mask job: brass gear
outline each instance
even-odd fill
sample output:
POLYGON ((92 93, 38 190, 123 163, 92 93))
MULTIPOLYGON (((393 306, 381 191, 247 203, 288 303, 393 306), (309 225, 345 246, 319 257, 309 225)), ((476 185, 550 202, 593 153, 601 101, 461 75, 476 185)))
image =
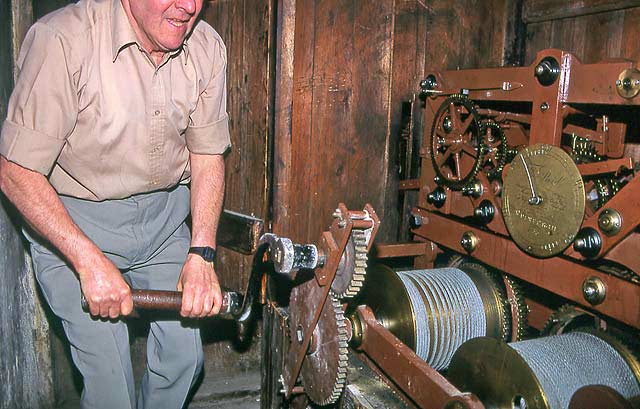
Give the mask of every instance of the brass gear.
POLYGON ((597 198, 594 209, 596 210, 600 208, 614 196, 621 188, 620 183, 616 179, 612 178, 605 177, 593 180, 595 190, 597 194, 597 198))
POLYGON ((506 135, 504 133, 498 123, 491 119, 482 120, 482 125, 484 130, 483 145, 484 152, 483 157, 483 169, 489 179, 494 179, 500 177, 502 171, 507 161, 508 148, 506 135))
POLYGON ((515 334, 511 333, 511 341, 519 341, 524 339, 528 332, 528 320, 529 308, 525 300, 522 290, 522 288, 518 282, 509 275, 503 274, 503 280, 506 288, 508 286, 507 294, 509 291, 514 295, 507 299, 510 307, 515 306, 516 315, 513 314, 513 308, 511 308, 512 328, 516 327, 515 334))
POLYGON ((456 94, 447 98, 440 106, 435 114, 430 138, 431 160, 439 182, 455 190, 460 190, 475 178, 483 163, 483 139, 484 131, 481 119, 477 111, 476 104, 466 96, 456 94))
POLYGON ((590 163, 595 162, 602 161, 606 159, 606 157, 599 155, 591 140, 587 138, 582 137, 572 133, 571 138, 571 155, 576 163, 590 163))
POLYGON ((518 341, 524 339, 528 332, 528 318, 529 308, 525 301, 521 287, 516 280, 505 274, 500 274, 484 266, 454 252, 447 260, 444 264, 451 267, 455 267, 465 271, 469 269, 484 274, 492 280, 496 288, 499 291, 504 310, 502 324, 502 339, 507 342, 518 341), (511 298, 507 296, 507 285, 513 295, 511 298), (515 320, 515 338, 511 331, 515 320), (512 314, 512 305, 515 305, 516 315, 512 314))
POLYGON ((541 335, 556 335, 571 331, 578 328, 584 329, 587 328, 595 328, 594 316, 570 304, 565 304, 550 315, 541 332, 541 335))
MULTIPOLYGON (((346 383, 348 355, 347 325, 342 307, 337 297, 330 291, 313 334, 300 371, 302 382, 306 395, 315 403, 322 406, 334 403, 339 399, 346 383)), ((307 327, 313 316, 313 312, 309 308, 311 298, 319 298, 323 292, 315 290, 315 279, 295 287, 292 291, 290 303, 290 341, 301 343, 304 336, 302 329, 307 327)))
POLYGON ((350 237, 341 259, 334 279, 331 285, 331 290, 338 299, 351 298, 358 294, 364 283, 366 272, 368 256, 367 253, 367 240, 365 230, 352 229, 350 237))
POLYGON ((506 303, 507 298, 504 287, 498 274, 482 265, 478 263, 468 260, 461 260, 455 267, 469 274, 470 273, 480 274, 489 279, 496 294, 495 300, 499 303, 499 312, 498 316, 500 323, 500 338, 505 342, 509 340, 511 328, 510 325, 511 319, 511 310, 507 301, 506 303))

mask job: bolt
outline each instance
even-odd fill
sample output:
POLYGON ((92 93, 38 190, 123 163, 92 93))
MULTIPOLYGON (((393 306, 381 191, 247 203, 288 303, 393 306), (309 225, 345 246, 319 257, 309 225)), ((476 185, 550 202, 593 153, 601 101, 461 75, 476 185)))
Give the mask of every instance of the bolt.
POLYGON ((547 102, 543 102, 540 107, 540 110, 543 112, 547 111, 549 108, 549 104, 547 102))
POLYGON ((423 223, 422 216, 421 216, 418 214, 412 214, 411 217, 411 225, 415 228, 420 227, 423 223))
POLYGON ((584 294, 586 298, 590 298, 596 295, 598 290, 595 287, 592 283, 588 283, 585 287, 584 290, 584 294))
POLYGON ((619 79, 617 80, 616 81, 616 86, 620 86, 622 83, 623 82, 619 79))
POLYGON ((443 128, 446 133, 450 133, 451 132, 453 128, 453 124, 452 120, 450 116, 446 116, 443 121, 443 125, 442 123, 443 128))
POLYGON ((525 409, 527 408, 527 404, 525 399, 521 396, 516 396, 514 399, 513 405, 514 409, 525 409))

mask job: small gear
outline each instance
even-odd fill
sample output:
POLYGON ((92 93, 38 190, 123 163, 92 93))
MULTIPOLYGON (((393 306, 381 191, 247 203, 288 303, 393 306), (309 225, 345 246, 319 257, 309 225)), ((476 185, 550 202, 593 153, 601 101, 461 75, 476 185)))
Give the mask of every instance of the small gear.
POLYGON ((600 208, 614 196, 620 189, 620 183, 613 178, 598 178, 593 181, 597 197, 595 209, 596 210, 600 208))
POLYGON ((562 306, 549 317, 542 330, 540 335, 556 335, 571 331, 577 328, 591 328, 596 329, 595 317, 587 312, 569 304, 567 304, 562 306))
POLYGON ((499 177, 507 161, 508 148, 506 135, 504 133, 498 123, 490 119, 488 119, 481 122, 484 129, 483 146, 483 170, 490 179, 494 179, 499 177))
POLYGON ((529 308, 525 301, 525 299, 520 285, 511 277, 503 273, 503 280, 508 294, 512 294, 508 298, 508 302, 510 306, 512 319, 512 328, 515 328, 515 334, 513 329, 511 335, 511 341, 519 341, 524 339, 528 332, 528 320, 529 308))
POLYGON ((452 95, 442 103, 435 114, 430 138, 431 154, 431 160, 439 182, 455 190, 460 190, 475 178, 483 163, 483 139, 484 131, 481 119, 477 111, 476 105, 466 95, 452 95))
POLYGON ((576 163, 589 163, 601 161, 606 159, 606 157, 599 155, 591 140, 577 135, 575 134, 571 134, 571 139, 572 157, 576 163))
POLYGON ((367 240, 365 230, 352 229, 350 238, 339 264, 335 277, 331 285, 331 289, 338 299, 351 298, 358 294, 364 283, 366 272, 368 256, 367 255, 367 240))

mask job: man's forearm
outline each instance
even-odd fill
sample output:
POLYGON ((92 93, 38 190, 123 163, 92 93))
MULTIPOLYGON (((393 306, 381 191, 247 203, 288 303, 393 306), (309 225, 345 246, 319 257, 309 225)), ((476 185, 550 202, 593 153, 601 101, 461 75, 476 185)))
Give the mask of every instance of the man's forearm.
POLYGON ((192 233, 191 246, 209 246, 215 248, 217 228, 223 203, 225 170, 224 159, 222 155, 201 155, 191 153, 190 157, 191 165, 191 203, 192 233))
POLYGON ((11 162, 0 156, 0 188, 10 201, 14 204, 25 220, 33 229, 64 255, 78 273, 83 272, 83 256, 99 250, 95 245, 78 227, 72 220, 56 193, 46 178, 42 175, 11 162))

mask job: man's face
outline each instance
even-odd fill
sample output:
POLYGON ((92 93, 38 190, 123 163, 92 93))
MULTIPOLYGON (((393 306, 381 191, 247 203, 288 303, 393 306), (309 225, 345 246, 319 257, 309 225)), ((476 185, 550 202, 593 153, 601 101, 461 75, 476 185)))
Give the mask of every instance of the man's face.
POLYGON ((185 38, 190 32, 202 8, 203 0, 123 0, 129 5, 134 21, 132 23, 142 45, 148 52, 164 52, 176 50, 181 46, 185 38))

